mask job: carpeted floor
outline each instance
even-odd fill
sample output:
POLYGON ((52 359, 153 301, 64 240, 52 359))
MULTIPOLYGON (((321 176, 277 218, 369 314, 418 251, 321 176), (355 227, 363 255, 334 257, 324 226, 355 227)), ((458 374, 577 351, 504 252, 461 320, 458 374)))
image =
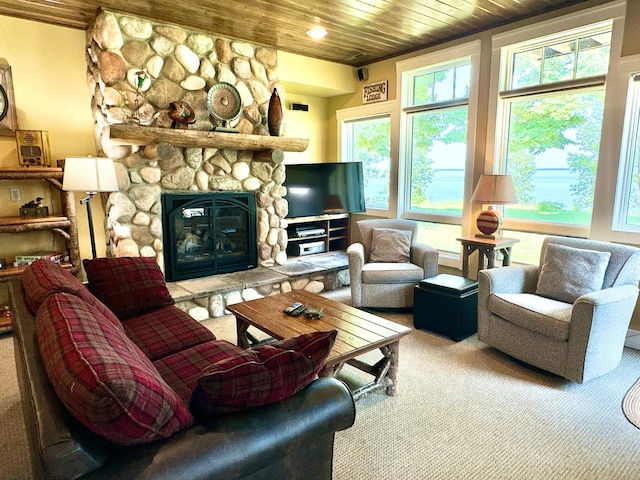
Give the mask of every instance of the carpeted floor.
MULTIPOLYGON (((621 365, 611 374, 583 385, 574 384, 525 366, 484 345, 474 336, 457 343, 426 331, 415 331, 401 340, 399 379, 400 394, 394 398, 376 392, 357 402, 357 423, 351 428, 337 434, 335 447, 334 480, 423 479, 640 479, 640 430, 627 421, 621 409, 622 398, 640 375, 640 350, 625 349, 621 365)), ((5 453, 0 464, 0 479, 29 479, 30 473, 15 374, 11 336, 0 337, 0 380, 3 386, 0 395, 0 441, 5 453)), ((232 316, 205 322, 221 338, 235 340, 235 328, 232 316)), ((356 384, 364 382, 365 375, 348 366, 343 371, 343 380, 356 384)), ((412 327, 411 314, 378 312, 381 316, 412 327)), ((343 301, 338 292, 333 298, 343 301)), ((379 353, 368 353, 374 359, 379 353)))

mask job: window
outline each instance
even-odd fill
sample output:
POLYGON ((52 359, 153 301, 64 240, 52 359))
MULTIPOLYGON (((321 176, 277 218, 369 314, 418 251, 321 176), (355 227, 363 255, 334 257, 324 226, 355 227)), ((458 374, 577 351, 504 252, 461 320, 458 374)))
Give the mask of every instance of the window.
POLYGON ((640 233, 640 74, 632 74, 630 82, 622 145, 615 205, 613 230, 640 233))
POLYGON ((389 210, 389 202, 390 170, 391 165, 390 154, 390 140, 391 122, 389 114, 368 118, 359 118, 347 120, 343 123, 343 160, 350 161, 363 161, 365 204, 367 209, 389 210))
POLYGON ((431 232, 429 243, 439 249, 458 253, 460 244, 454 239, 459 236, 462 219, 468 158, 469 104, 472 87, 472 56, 463 56, 450 60, 409 69, 402 73, 404 100, 402 108, 404 119, 404 168, 405 195, 403 207, 404 217, 425 222, 421 227, 431 232))
POLYGON ((411 87, 408 105, 405 109, 406 115, 409 170, 409 211, 451 217, 456 217, 456 221, 449 219, 446 223, 458 223, 462 215, 466 157, 466 145, 468 110, 468 101, 470 86, 470 58, 451 63, 410 72, 406 76, 411 87))
POLYGON ((518 205, 507 205, 504 209, 505 225, 525 230, 549 233, 587 235, 591 222, 604 105, 605 77, 608 67, 611 38, 611 27, 610 23, 504 48, 503 57, 501 103, 501 137, 498 170, 512 175, 519 201, 518 205))

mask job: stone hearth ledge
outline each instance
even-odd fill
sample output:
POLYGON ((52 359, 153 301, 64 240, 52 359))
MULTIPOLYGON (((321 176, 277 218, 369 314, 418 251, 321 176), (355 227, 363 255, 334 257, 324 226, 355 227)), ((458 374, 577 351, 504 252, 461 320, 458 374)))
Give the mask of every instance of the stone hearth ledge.
POLYGON ((227 305, 293 290, 306 290, 315 293, 332 290, 349 284, 348 260, 345 252, 331 252, 329 253, 291 259, 284 265, 269 267, 260 266, 253 269, 167 283, 168 288, 178 307, 187 312, 197 321, 224 316, 229 313, 226 309, 227 305))

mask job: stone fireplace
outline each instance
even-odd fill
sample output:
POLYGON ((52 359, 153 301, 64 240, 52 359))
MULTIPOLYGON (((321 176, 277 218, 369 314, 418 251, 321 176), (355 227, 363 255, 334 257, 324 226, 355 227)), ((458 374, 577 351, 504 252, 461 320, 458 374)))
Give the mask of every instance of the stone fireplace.
POLYGON ((218 82, 226 82, 235 86, 241 96, 243 107, 236 126, 240 133, 254 136, 267 135, 266 114, 272 90, 276 87, 281 97, 286 94, 278 78, 276 50, 112 12, 101 10, 87 32, 88 80, 93 93, 92 103, 98 152, 115 160, 120 190, 105 199, 108 256, 154 256, 162 267, 166 262, 161 213, 161 196, 166 193, 239 191, 255 193, 257 263, 263 266, 284 265, 286 261, 286 217, 288 210, 284 188, 285 169, 281 158, 255 160, 254 149, 177 146, 169 142, 121 143, 111 138, 110 129, 115 125, 170 128, 172 121, 168 115, 170 103, 175 101, 188 102, 196 111, 195 123, 188 130, 209 131, 214 126, 206 108, 206 98, 209 87, 218 82), (142 85, 137 81, 139 72, 145 72, 151 80, 142 85))
MULTIPOLYGON (((106 215, 107 257, 137 256, 154 257, 167 274, 167 254, 178 240, 169 238, 162 221, 163 208, 162 199, 173 195, 248 192, 255 201, 255 252, 258 268, 246 272, 224 273, 170 283, 171 292, 180 307, 199 320, 223 315, 228 304, 290 290, 303 289, 317 293, 349 283, 344 258, 323 259, 287 262, 287 202, 283 151, 304 151, 309 140, 269 136, 267 122, 268 103, 275 87, 283 101, 287 96, 278 75, 276 50, 113 12, 101 10, 87 30, 88 81, 91 90, 97 152, 115 160, 120 191, 103 197, 106 215), (211 132, 213 125, 206 106, 207 91, 217 82, 226 82, 235 86, 241 96, 243 108, 235 126, 239 134, 211 132), (177 101, 186 103, 195 109, 195 122, 187 129, 171 129, 170 104, 177 101), (141 72, 151 81, 138 82, 141 72)), ((243 268, 255 261, 249 258, 243 268)), ((220 245, 223 250, 232 245, 220 245)))

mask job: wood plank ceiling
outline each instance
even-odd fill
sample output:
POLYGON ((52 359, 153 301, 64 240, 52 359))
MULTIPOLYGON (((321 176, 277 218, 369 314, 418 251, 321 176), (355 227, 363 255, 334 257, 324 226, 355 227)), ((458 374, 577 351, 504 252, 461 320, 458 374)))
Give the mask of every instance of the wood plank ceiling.
POLYGON ((121 0, 0 0, 0 14, 85 30, 100 7, 166 23, 170 23, 224 37, 243 40, 255 44, 274 47, 280 50, 357 67, 476 32, 587 0, 318 0, 181 0, 153 0, 143 1, 121 0), (322 41, 313 40, 304 33, 315 25, 321 26, 329 33, 322 41))

